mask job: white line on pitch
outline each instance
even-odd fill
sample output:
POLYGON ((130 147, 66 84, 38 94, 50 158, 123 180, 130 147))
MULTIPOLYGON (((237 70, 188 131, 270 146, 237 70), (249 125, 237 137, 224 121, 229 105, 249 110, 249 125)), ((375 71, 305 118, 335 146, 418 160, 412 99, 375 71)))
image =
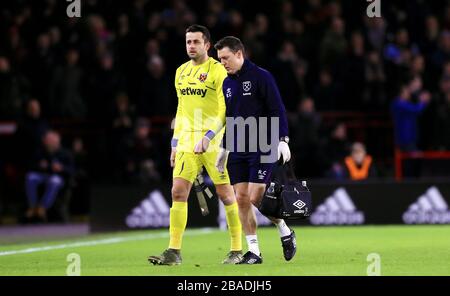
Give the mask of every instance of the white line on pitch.
MULTIPOLYGON (((0 256, 6 256, 10 255, 23 254, 53 250, 71 248, 91 246, 100 245, 122 243, 122 242, 135 241, 146 240, 160 238, 168 237, 168 232, 153 234, 148 234, 135 236, 123 237, 118 237, 96 240, 54 245, 16 250, 6 251, 0 252, 0 256)), ((186 231, 185 235, 192 236, 201 235, 209 233, 214 230, 210 228, 205 228, 198 230, 192 230, 186 231)))

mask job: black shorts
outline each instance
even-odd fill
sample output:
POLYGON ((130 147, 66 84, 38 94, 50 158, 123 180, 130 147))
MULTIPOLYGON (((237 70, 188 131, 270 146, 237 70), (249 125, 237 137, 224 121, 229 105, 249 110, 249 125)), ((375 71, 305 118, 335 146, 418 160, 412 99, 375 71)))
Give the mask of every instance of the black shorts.
POLYGON ((243 182, 260 183, 268 184, 271 179, 272 172, 275 166, 275 163, 261 163, 261 155, 256 152, 248 153, 244 153, 230 152, 228 159, 227 167, 230 178, 230 181, 232 185, 243 182))

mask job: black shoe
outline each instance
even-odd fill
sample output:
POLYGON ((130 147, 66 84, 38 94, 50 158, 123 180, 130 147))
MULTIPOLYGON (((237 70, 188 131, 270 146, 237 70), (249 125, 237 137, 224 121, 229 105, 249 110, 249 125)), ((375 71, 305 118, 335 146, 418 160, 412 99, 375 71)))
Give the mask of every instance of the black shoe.
POLYGON ((246 252, 248 253, 245 253, 242 259, 238 264, 260 264, 263 262, 261 254, 259 256, 255 254, 250 251, 246 252))
POLYGON ((282 246, 283 250, 283 254, 286 261, 289 261, 295 256, 296 252, 296 237, 295 232, 291 229, 291 234, 287 236, 281 237, 282 246))
POLYGON ((148 261, 154 265, 180 265, 182 261, 181 255, 179 250, 170 249, 166 249, 161 255, 157 256, 149 256, 148 261))

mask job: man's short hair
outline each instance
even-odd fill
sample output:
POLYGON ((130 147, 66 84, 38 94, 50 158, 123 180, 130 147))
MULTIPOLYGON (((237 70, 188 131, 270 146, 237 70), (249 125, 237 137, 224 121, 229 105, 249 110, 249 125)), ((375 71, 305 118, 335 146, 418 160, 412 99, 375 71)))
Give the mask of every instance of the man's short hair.
POLYGON ((196 32, 200 32, 203 34, 203 38, 205 42, 211 42, 211 36, 209 30, 204 26, 196 24, 190 26, 186 29, 186 33, 190 32, 194 33, 196 32))
POLYGON ((245 49, 243 44, 239 38, 232 36, 226 36, 217 42, 214 47, 217 50, 221 50, 226 47, 227 47, 234 53, 238 52, 240 49, 244 55, 245 49))

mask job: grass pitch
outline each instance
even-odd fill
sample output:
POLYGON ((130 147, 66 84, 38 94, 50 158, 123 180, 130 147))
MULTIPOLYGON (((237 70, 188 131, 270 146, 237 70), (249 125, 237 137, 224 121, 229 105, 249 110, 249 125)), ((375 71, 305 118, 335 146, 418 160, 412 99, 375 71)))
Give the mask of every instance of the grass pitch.
POLYGON ((161 253, 168 245, 168 230, 148 231, 138 231, 96 235, 62 241, 49 241, 36 243, 7 245, 0 246, 0 275, 65 275, 69 264, 66 257, 73 252, 79 254, 81 263, 81 275, 129 275, 138 276, 187 275, 203 276, 208 275, 262 275, 285 276, 310 275, 366 275, 368 264, 367 258, 370 253, 379 253, 381 260, 381 275, 450 275, 450 226, 362 226, 358 227, 296 227, 298 250, 296 257, 291 262, 284 262, 281 246, 276 227, 258 229, 258 235, 264 262, 262 265, 242 266, 227 266, 220 264, 229 247, 228 232, 215 229, 195 229, 187 231, 184 238, 182 252, 183 264, 179 266, 152 266, 147 261, 147 256, 161 253))

